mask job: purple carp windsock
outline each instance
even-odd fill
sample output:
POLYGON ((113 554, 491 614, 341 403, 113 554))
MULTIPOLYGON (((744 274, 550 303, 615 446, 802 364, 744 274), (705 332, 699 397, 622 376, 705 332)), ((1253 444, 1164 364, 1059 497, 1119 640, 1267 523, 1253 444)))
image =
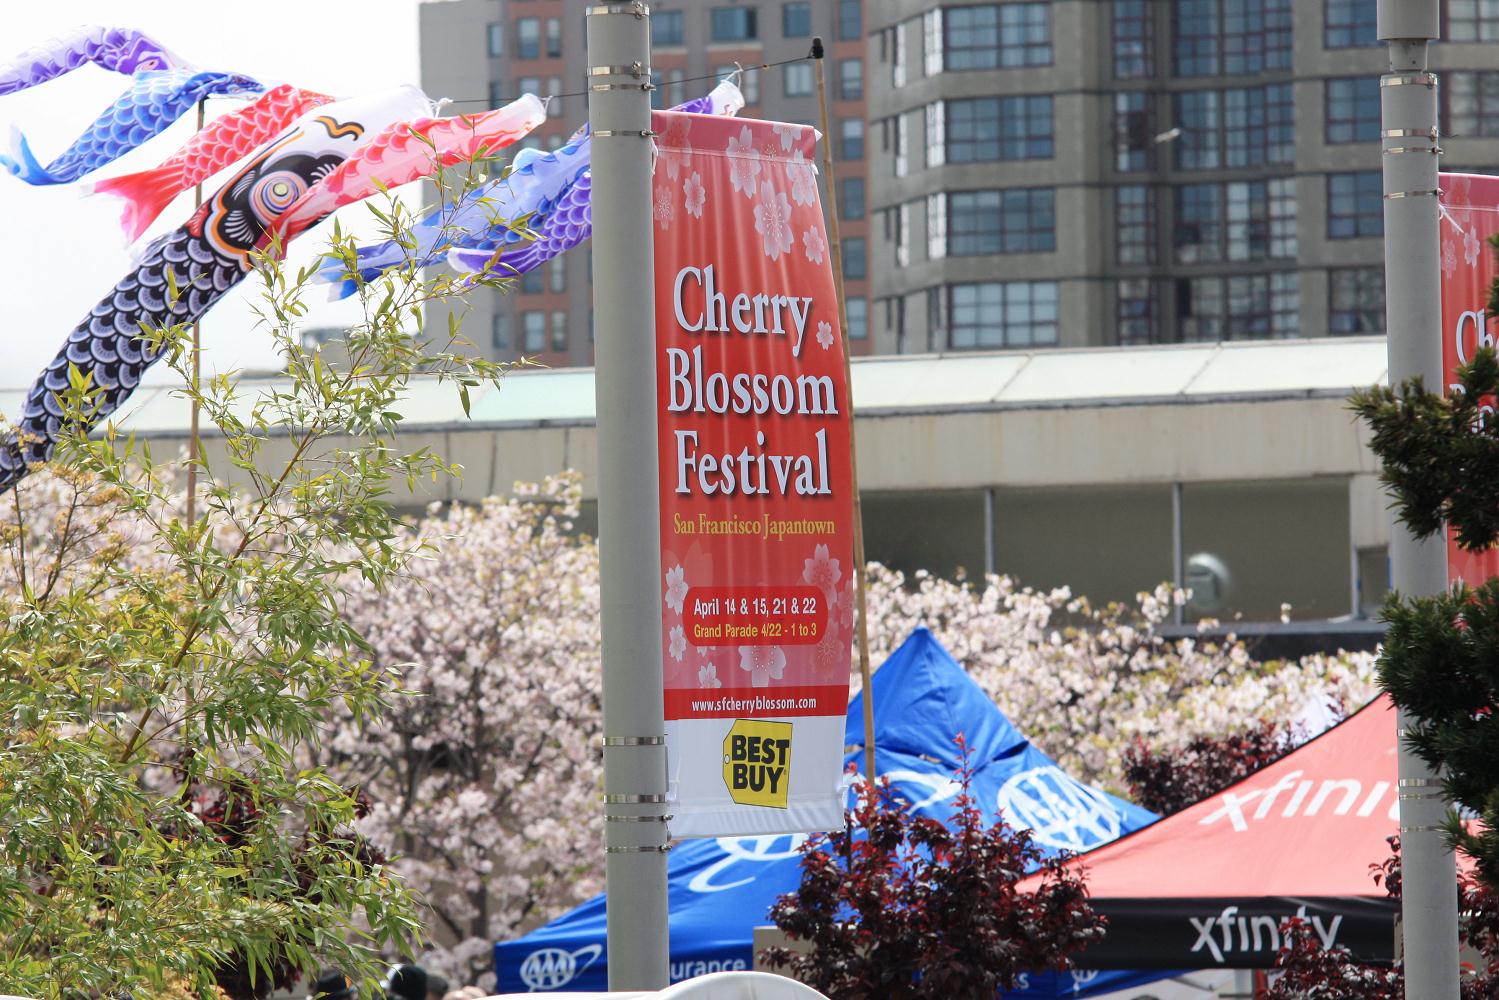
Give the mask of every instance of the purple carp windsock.
POLYGON ((30 184, 45 185, 69 183, 116 160, 171 125, 204 96, 259 93, 265 88, 252 78, 236 74, 183 70, 135 73, 132 86, 106 110, 72 146, 45 167, 39 164, 19 130, 12 129, 10 156, 0 155, 0 165, 30 184))
POLYGON ((79 28, 35 46, 0 65, 0 96, 27 89, 63 75, 90 62, 105 69, 125 74, 187 68, 188 64, 147 35, 132 29, 104 26, 90 26, 79 28))
POLYGON ((121 223, 128 241, 134 243, 178 194, 249 155, 254 149, 278 134, 308 110, 333 101, 333 97, 280 84, 251 104, 213 119, 175 153, 155 168, 98 181, 91 187, 92 192, 113 195, 125 200, 121 223))
POLYGON ((8 488, 24 476, 30 464, 47 461, 65 420, 57 396, 69 388, 69 368, 74 366, 102 392, 90 426, 112 413, 127 399, 158 355, 143 338, 141 330, 193 323, 251 271, 251 252, 267 227, 313 185, 389 124, 430 113, 431 104, 417 87, 404 87, 369 97, 338 102, 312 110, 263 147, 181 227, 151 243, 138 267, 123 278, 69 335, 61 351, 32 386, 10 434, 0 445, 0 489, 8 488), (179 293, 174 300, 169 293, 169 274, 179 293))
MULTIPOLYGON (((447 255, 448 263, 457 270, 506 278, 522 275, 591 238, 591 171, 585 170, 564 190, 545 214, 533 219, 528 227, 535 237, 528 241, 516 241, 512 227, 505 223, 497 224, 467 246, 451 249, 447 255)), ((686 112, 733 116, 743 107, 744 101, 738 87, 729 81, 723 81, 708 95, 672 109, 686 112)), ((656 166, 675 176, 680 164, 676 160, 662 157, 656 166)))
MULTIPOLYGON (((440 262, 449 251, 458 248, 483 248, 482 260, 489 260, 501 246, 523 244, 529 236, 509 223, 529 217, 529 232, 536 233, 552 225, 551 235, 576 234, 580 221, 589 233, 589 183, 576 184, 587 175, 591 160, 591 143, 586 127, 557 149, 546 152, 529 149, 519 151, 504 176, 488 182, 463 196, 455 205, 444 205, 413 225, 409 241, 388 240, 357 249, 357 281, 342 261, 328 260, 318 267, 317 280, 333 283, 332 298, 341 299, 353 294, 361 283, 368 283, 392 268, 410 265, 424 267, 440 262)), ((724 80, 709 94, 674 107, 674 111, 734 115, 745 105, 736 85, 724 80)), ((535 253, 549 252, 555 244, 549 238, 535 253)), ((463 269, 480 270, 477 265, 463 269)))
POLYGON ((391 125, 309 190, 271 225, 261 242, 263 246, 277 240, 284 244, 339 208, 424 177, 463 161, 492 155, 530 133, 546 119, 546 104, 536 96, 528 93, 501 108, 475 115, 460 115, 448 118, 425 118, 391 125))

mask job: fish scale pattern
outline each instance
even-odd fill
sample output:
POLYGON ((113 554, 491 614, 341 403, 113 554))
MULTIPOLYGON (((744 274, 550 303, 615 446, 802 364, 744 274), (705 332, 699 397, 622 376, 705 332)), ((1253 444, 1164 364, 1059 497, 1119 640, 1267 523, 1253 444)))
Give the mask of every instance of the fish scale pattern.
POLYGON ((0 66, 0 96, 21 91, 66 74, 86 64, 94 64, 104 69, 126 74, 186 68, 187 64, 147 35, 135 30, 108 26, 92 26, 78 29, 27 50, 0 66))
POLYGON ((202 98, 215 95, 258 93, 265 89, 255 79, 237 74, 183 70, 136 73, 132 86, 65 151, 45 167, 38 162, 23 134, 13 131, 11 156, 0 156, 0 165, 31 185, 49 185, 72 182, 112 162, 166 129, 202 98))
POLYGON ((13 434, 0 444, 0 490, 8 489, 26 474, 28 465, 49 460, 64 419, 58 396, 69 388, 69 365, 92 375, 92 384, 102 390, 97 420, 109 416, 130 394, 158 355, 142 337, 142 327, 159 329, 193 321, 242 279, 241 261, 222 256, 184 226, 159 240, 149 248, 137 269, 122 279, 70 334, 64 346, 33 385, 16 423, 13 434), (178 297, 171 298, 168 271, 177 287, 178 297))

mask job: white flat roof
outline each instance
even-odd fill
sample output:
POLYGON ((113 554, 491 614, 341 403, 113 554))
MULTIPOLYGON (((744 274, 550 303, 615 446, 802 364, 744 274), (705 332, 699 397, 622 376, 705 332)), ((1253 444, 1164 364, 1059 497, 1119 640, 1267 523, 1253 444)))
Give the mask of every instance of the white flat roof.
MULTIPOLYGON (((1386 340, 1380 336, 1203 344, 866 357, 853 360, 853 400, 856 413, 871 417, 937 412, 977 412, 1000 409, 1082 408, 1136 404, 1189 404, 1214 401, 1329 397, 1386 381, 1386 340)), ((465 417, 454 388, 426 378, 414 381, 401 408, 404 428, 593 424, 595 417, 593 368, 518 371, 506 377, 498 389, 487 385, 471 392, 471 417, 465 417)), ((168 386, 147 386, 138 391, 116 415, 116 423, 141 435, 185 435, 189 422, 188 405, 168 386)), ((24 389, 0 390, 0 412, 15 415, 24 399, 24 389)), ((243 388, 284 384, 282 379, 245 377, 243 388)))

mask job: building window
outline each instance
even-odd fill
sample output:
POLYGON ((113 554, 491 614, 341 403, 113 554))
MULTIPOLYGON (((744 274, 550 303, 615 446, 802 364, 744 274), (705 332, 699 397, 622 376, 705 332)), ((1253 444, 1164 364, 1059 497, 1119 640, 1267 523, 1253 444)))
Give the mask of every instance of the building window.
POLYGON ((551 349, 558 352, 565 351, 567 347, 567 312, 560 310, 551 312, 551 349))
POLYGON ((1298 241, 1296 225, 1296 181, 1294 177, 1282 177, 1266 182, 1269 205, 1269 256, 1273 259, 1287 260, 1296 258, 1298 253, 1298 241))
POLYGON ((1255 74, 1268 70, 1289 69, 1291 65, 1292 0, 1173 0, 1174 33, 1173 66, 1175 74, 1182 77, 1255 74))
POLYGON ((1222 186, 1217 184, 1194 184, 1178 186, 1175 190, 1175 213, 1176 219, 1173 240, 1177 262, 1186 264, 1218 261, 1222 259, 1223 195, 1222 186))
POLYGON ((1156 257, 1156 220, 1154 189, 1141 184, 1118 187, 1115 192, 1116 248, 1117 263, 1123 266, 1154 264, 1156 257))
POLYGON ((783 67, 783 80, 784 96, 789 98, 810 96, 813 90, 813 68, 809 62, 795 62, 787 64, 783 67))
POLYGON ((1115 117, 1116 171, 1123 173, 1146 170, 1151 167, 1155 145, 1150 113, 1150 95, 1144 91, 1126 91, 1115 94, 1115 117))
POLYGON ((1380 170, 1327 174, 1327 238, 1333 239, 1383 235, 1382 182, 1380 170))
POLYGON ((743 7, 724 7, 711 10, 711 39, 716 42, 729 41, 751 41, 758 39, 757 14, 755 8, 743 7))
POLYGON ((1328 144, 1378 141, 1380 128, 1380 91, 1378 78, 1370 77, 1327 79, 1325 86, 1325 139, 1328 144))
POLYGON ((1050 95, 996 98, 979 98, 945 101, 944 148, 945 162, 952 163, 1049 158, 1053 156, 1053 134, 1052 99, 1050 95))
POLYGON ((1175 163, 1180 170, 1254 167, 1269 164, 1290 164, 1294 157, 1294 113, 1291 84, 1273 84, 1259 87, 1184 92, 1175 97, 1176 121, 1183 133, 1175 144, 1175 163))
POLYGON ((657 11, 653 10, 650 19, 652 46, 679 46, 683 44, 683 11, 657 11))
POLYGON ((566 259, 565 255, 558 255, 548 262, 550 290, 554 293, 561 293, 565 291, 566 285, 566 259))
POLYGON ((946 251, 949 256, 962 256, 1010 253, 1048 252, 1055 251, 1055 194, 1052 188, 956 192, 948 193, 946 251))
POLYGON ((862 160, 864 156, 864 120, 857 118, 845 118, 840 123, 840 141, 839 156, 841 160, 850 161, 862 160))
POLYGON ((488 99, 490 108, 498 108, 509 101, 506 94, 507 87, 503 81, 490 81, 488 85, 488 99))
POLYGON ((539 77, 525 77, 518 79, 516 85, 516 91, 517 95, 528 94, 540 95, 542 89, 541 85, 541 81, 539 77))
POLYGON ((515 23, 517 41, 516 50, 516 58, 525 59, 532 59, 539 58, 541 53, 541 22, 539 18, 519 18, 515 23))
POLYGON ((562 46, 561 23, 560 18, 548 18, 545 23, 546 45, 546 50, 548 57, 556 58, 562 56, 562 46))
POLYGON ((1299 332, 1299 280, 1296 272, 1275 272, 1268 274, 1209 276, 1177 280, 1177 292, 1180 339, 1187 341, 1215 341, 1297 336, 1299 332))
POLYGON ((792 2, 784 3, 782 7, 782 33, 785 38, 811 36, 811 10, 810 3, 804 0, 800 2, 792 2))
POLYGON ((1444 40, 1452 42, 1488 42, 1499 41, 1499 0, 1446 0, 1446 28, 1443 33, 1444 40))
POLYGON ((1376 5, 1364 0, 1324 0, 1324 47, 1330 49, 1374 46, 1378 44, 1376 21, 1376 5))
POLYGON ((489 58, 497 58, 503 56, 504 52, 505 23, 497 22, 487 25, 487 50, 489 58))
POLYGON ((1445 85, 1447 126, 1455 137, 1499 137, 1499 72, 1454 71, 1446 74, 1445 85))
POLYGON ((1147 344, 1156 342, 1157 297, 1154 284, 1147 278, 1132 278, 1118 281, 1116 285, 1116 334, 1119 345, 1147 344))
POLYGON ((837 36, 839 40, 859 40, 862 36, 862 0, 839 0, 837 12, 837 36))
POLYGON ((843 247, 843 269, 845 280, 863 280, 867 275, 866 242, 863 237, 847 238, 842 241, 843 247))
POLYGON ((847 316, 848 332, 849 339, 862 340, 867 338, 868 334, 867 316, 868 302, 864 297, 851 297, 846 300, 845 307, 847 316))
MULTIPOLYGON (((948 285, 945 296, 935 296, 933 300, 946 317, 947 347, 956 350, 989 349, 1055 345, 1057 341, 1057 283, 1049 281, 1031 282, 992 282, 948 285)), ((939 315, 938 330, 944 326, 939 315)))
POLYGON ((669 107, 675 107, 685 102, 685 71, 681 69, 672 69, 667 72, 667 103, 669 107))
POLYGON ((507 351, 510 347, 510 322, 511 318, 508 313, 496 313, 491 319, 491 332, 492 348, 497 351, 507 351))
POLYGON ((721 79, 731 78, 738 74, 738 85, 746 104, 753 105, 758 104, 760 95, 759 85, 760 77, 760 71, 759 67, 747 68, 740 72, 739 67, 731 64, 715 66, 715 76, 721 79))
MULTIPOLYGON (((927 75, 940 71, 1009 68, 1050 65, 1052 60, 1050 5, 1046 3, 1008 3, 1010 4, 948 7, 929 20, 931 26, 941 25, 941 44, 927 68, 927 75)), ((935 30, 928 30, 929 50, 938 35, 935 30)))
POLYGON ((546 347, 546 313, 537 311, 527 311, 522 314, 523 342, 523 351, 534 354, 544 351, 546 347))
POLYGON ((897 268, 904 269, 910 265, 910 241, 912 236, 910 218, 910 203, 901 203, 892 213, 894 220, 894 231, 893 250, 894 262, 897 268))
POLYGON ((650 105, 653 110, 663 110, 665 106, 666 95, 665 93, 663 71, 654 69, 650 72, 650 105))
POLYGON ((520 274, 520 291, 525 294, 539 294, 545 292, 545 273, 537 267, 520 274))
POLYGON ((1154 77, 1154 0, 1113 0, 1113 41, 1114 75, 1118 80, 1154 77))
POLYGON ((863 64, 861 59, 856 58, 841 60, 839 66, 839 98, 843 100, 860 100, 863 96, 863 64))
POLYGON ((891 43, 891 83, 893 88, 901 88, 905 86, 907 75, 905 37, 906 26, 904 23, 899 23, 889 29, 889 36, 891 43))
POLYGON ((840 213, 842 218, 846 220, 857 220, 865 218, 866 212, 866 196, 865 179, 861 177, 849 177, 842 180, 839 185, 840 193, 840 213))
POLYGON ((1386 331, 1384 268, 1378 266, 1329 269, 1329 312, 1328 323, 1329 333, 1337 335, 1379 334, 1386 331))
POLYGON ((561 78, 556 76, 548 78, 548 95, 552 95, 547 103, 547 117, 552 118, 558 118, 563 116, 565 104, 565 99, 558 96, 562 91, 562 85, 561 78))

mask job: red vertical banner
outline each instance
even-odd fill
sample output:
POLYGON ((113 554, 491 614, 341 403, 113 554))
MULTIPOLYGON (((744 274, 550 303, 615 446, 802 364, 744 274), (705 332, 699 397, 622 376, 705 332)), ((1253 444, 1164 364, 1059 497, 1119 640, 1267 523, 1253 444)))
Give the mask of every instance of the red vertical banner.
MULTIPOLYGON (((1496 271, 1494 253, 1488 242, 1499 230, 1499 176, 1440 174, 1441 199, 1440 246, 1441 251, 1443 364, 1447 392, 1457 391, 1457 367, 1471 360, 1476 347, 1496 347, 1492 322, 1499 317, 1487 317, 1486 309, 1496 271)), ((1476 586, 1499 574, 1499 548, 1476 553, 1461 550, 1447 529, 1448 579, 1476 586)), ((1493 400, 1483 410, 1485 419, 1494 420, 1493 400)))
POLYGON ((809 126, 659 111, 652 116, 657 148, 653 186, 665 709, 672 836, 748 835, 833 829, 843 822, 842 764, 853 614, 851 421, 836 295, 814 161, 817 133, 809 126))

